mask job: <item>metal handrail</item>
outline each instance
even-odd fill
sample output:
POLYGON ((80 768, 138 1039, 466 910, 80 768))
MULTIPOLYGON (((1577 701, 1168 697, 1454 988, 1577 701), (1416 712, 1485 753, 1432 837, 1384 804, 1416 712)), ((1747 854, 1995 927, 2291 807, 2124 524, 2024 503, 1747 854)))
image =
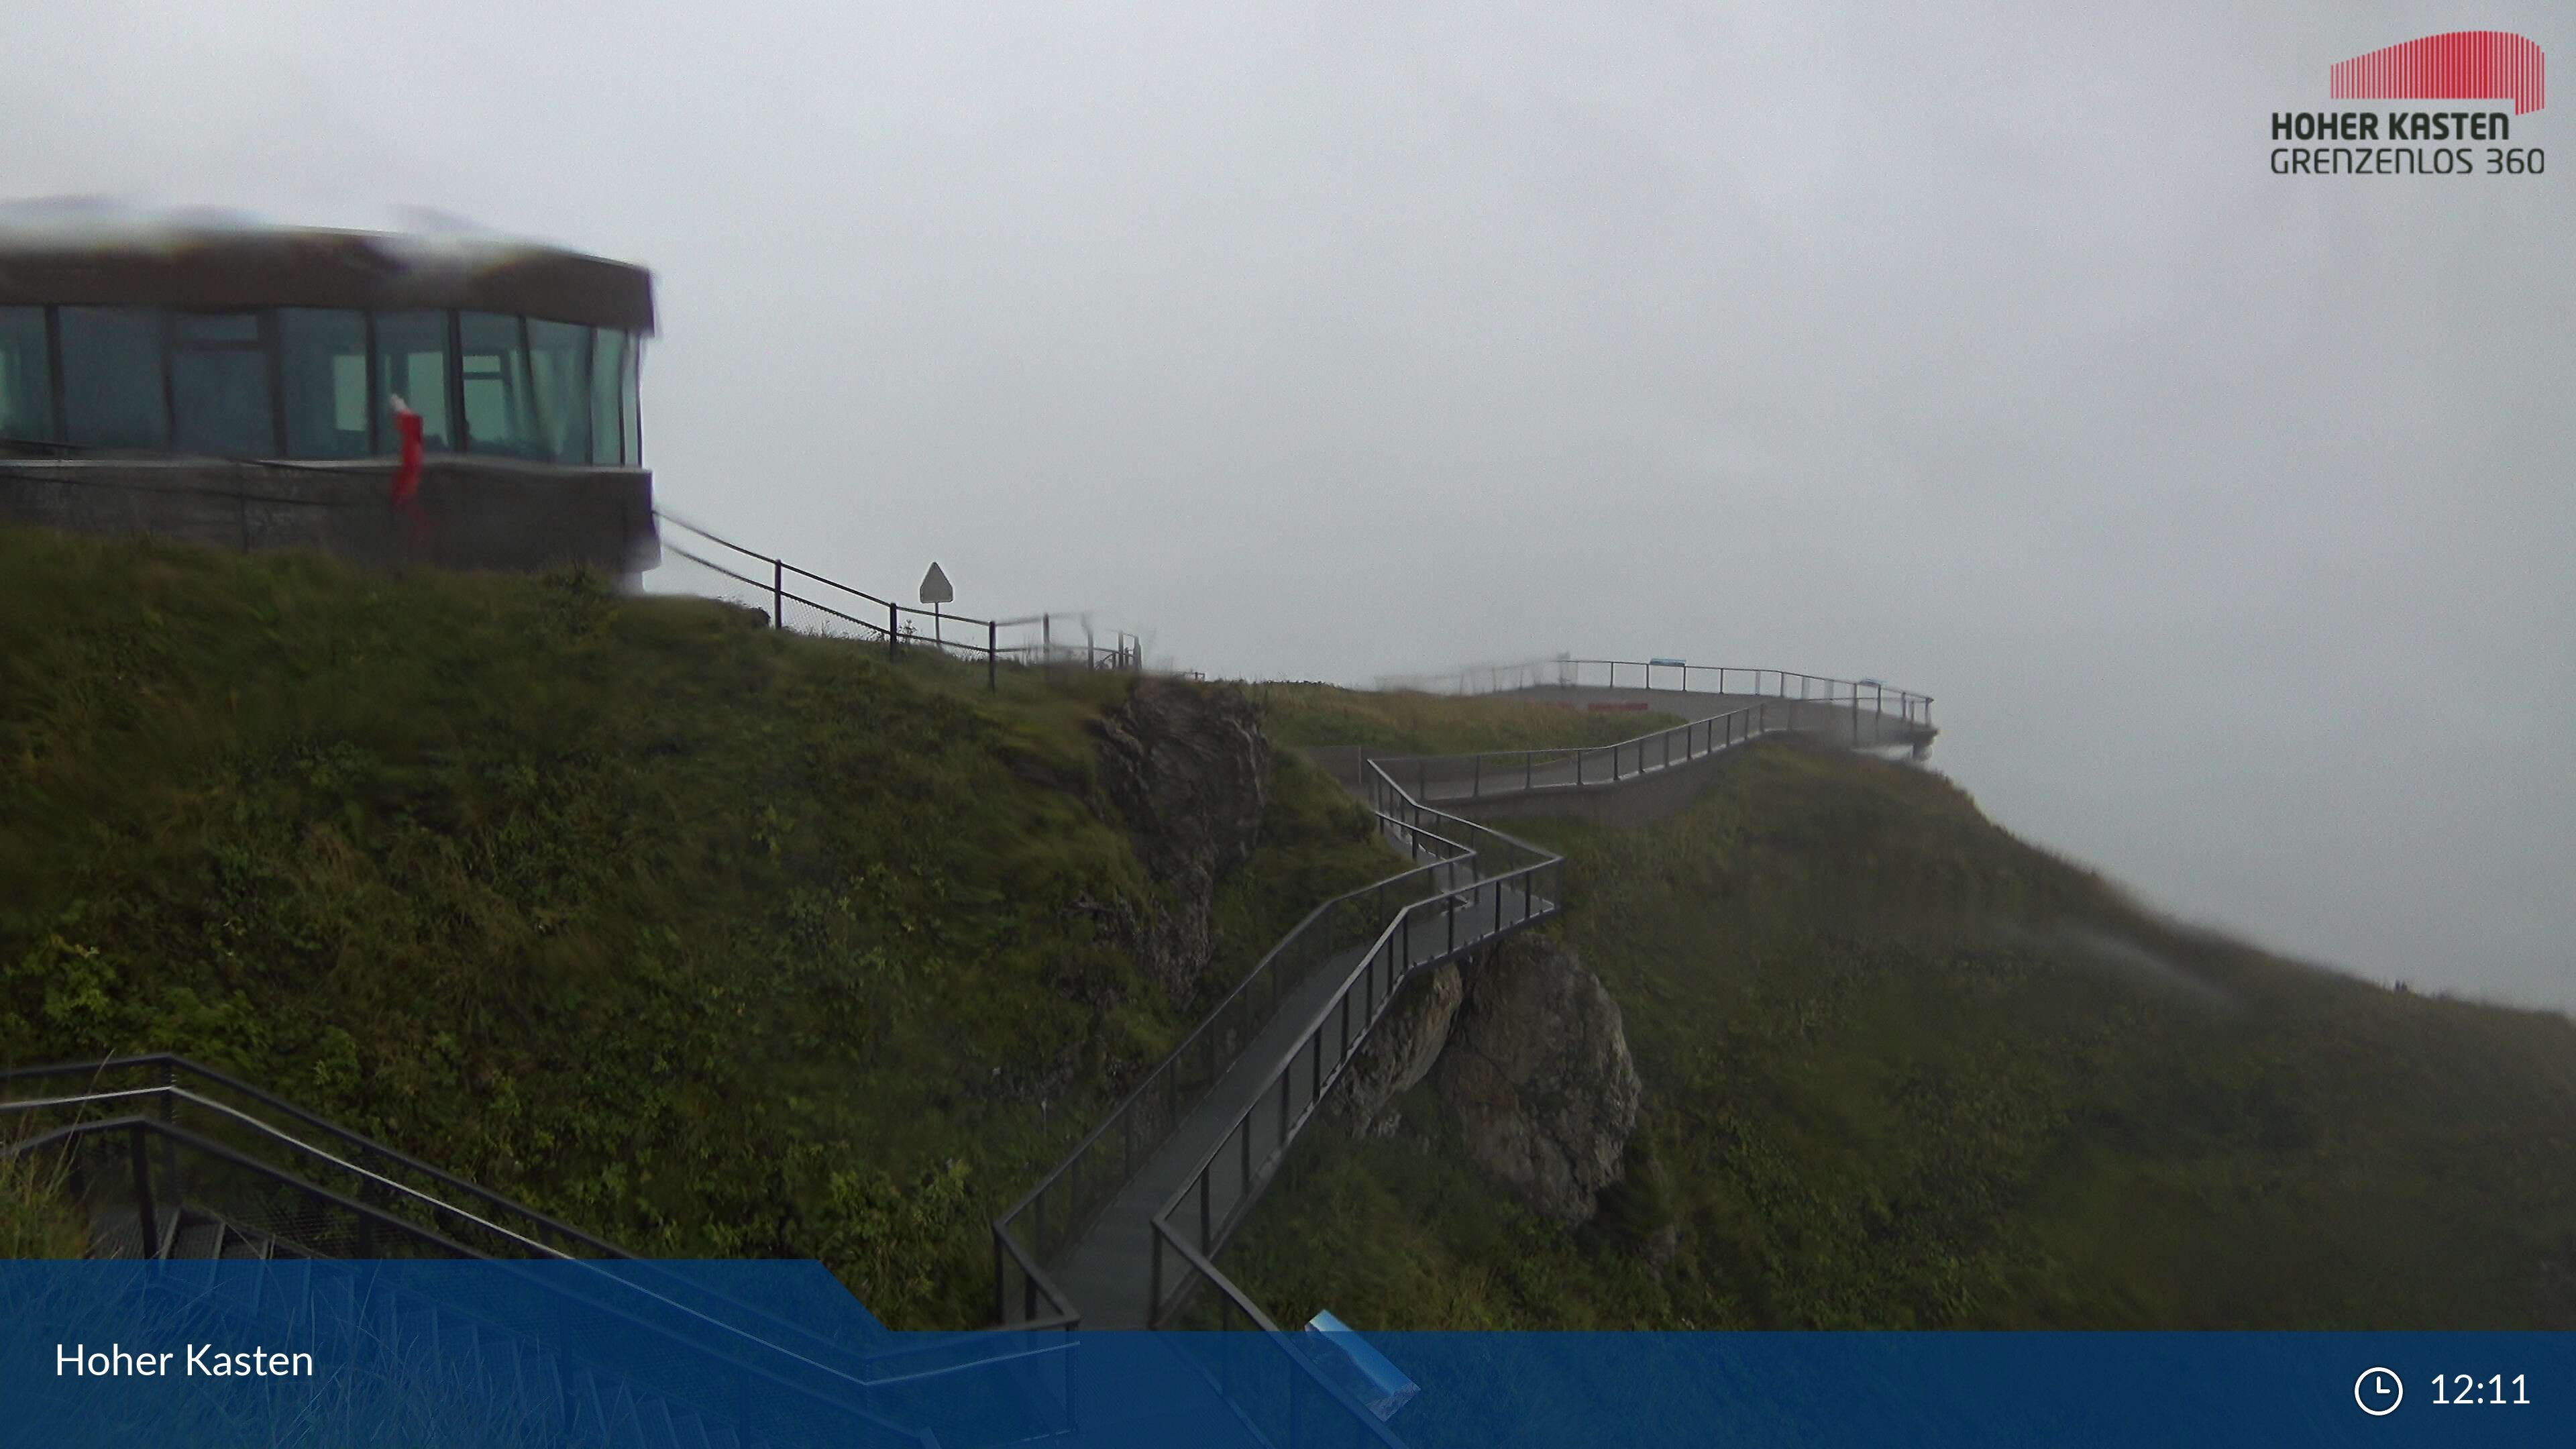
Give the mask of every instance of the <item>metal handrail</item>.
MULTIPOLYGON (((1374 760, 1363 767, 1370 794, 1384 813, 1439 817, 1461 834, 1493 843, 1479 854, 1504 856, 1506 868, 1478 871, 1476 880, 1407 905, 1390 920, 1342 984, 1316 1011, 1192 1173, 1151 1215, 1156 1247, 1150 1267, 1149 1309, 1157 1326, 1188 1290, 1167 1299, 1162 1284, 1162 1244, 1184 1240, 1169 1221, 1195 1194, 1199 1203, 1199 1252, 1209 1256, 1221 1250, 1403 986, 1415 972, 1556 914, 1562 907, 1558 895, 1540 896, 1541 876, 1553 874, 1561 896, 1562 857, 1476 822, 1448 815, 1412 797, 1374 760), (1219 1160, 1237 1158, 1235 1193, 1221 1220, 1213 1210, 1213 1189, 1219 1160), (1271 1111, 1274 1096, 1280 1122, 1273 1147, 1255 1163, 1253 1115, 1271 1111), (1460 912, 1489 894, 1493 902, 1493 925, 1459 933, 1460 912), (1423 954, 1414 949, 1413 924, 1437 913, 1445 931, 1423 954), (1504 907, 1518 886, 1520 913, 1507 919, 1504 907), (1351 1023, 1355 992, 1365 997, 1357 1027, 1351 1023), (1294 1079, 1302 1070, 1309 1079, 1300 1106, 1294 1079), (1325 1061, 1327 1040, 1338 1042, 1329 1065, 1325 1061)), ((1209 1262, 1209 1281, 1225 1282, 1209 1262)))
MULTIPOLYGON (((237 1078, 170 1052, 115 1057, 93 1062, 57 1063, 0 1071, 0 1084, 58 1077, 101 1077, 108 1073, 151 1067, 163 1073, 162 1087, 175 1087, 182 1077, 194 1078, 247 1098, 270 1111, 293 1119, 298 1125, 329 1136, 364 1156, 389 1162, 430 1179, 441 1188, 477 1199, 489 1208, 525 1221, 546 1233, 582 1246, 593 1256, 630 1259, 636 1256, 595 1236, 341 1126, 237 1078)), ((1 1111, 15 1103, 0 1103, 1 1111)))
MULTIPOLYGON (((391 1213, 332 1190, 169 1121, 139 1114, 73 1123, 0 1147, 0 1159, 50 1146, 119 1132, 135 1136, 133 1164, 138 1173, 148 1172, 139 1137, 144 1133, 259 1176, 308 1198, 384 1226, 456 1257, 489 1261, 493 1256, 391 1213)), ((893 1439, 926 1447, 932 1443, 923 1431, 904 1428, 857 1404, 840 1402, 753 1364, 723 1359, 729 1369, 760 1380, 879 1431, 893 1439)), ((758 1337, 595 1268, 594 1278, 625 1288, 803 1367, 863 1391, 877 1386, 758 1337)), ((704 1352, 705 1345, 609 1303, 569 1293, 559 1281, 531 1280, 536 1287, 557 1299, 611 1315, 617 1321, 704 1352)), ((0 1111, 14 1112, 156 1095, 177 1089, 134 1089, 88 1097, 17 1100, 0 1104, 0 1111)), ((310 1152, 318 1150, 209 1098, 180 1094, 259 1132, 310 1152)), ((148 1181, 137 1177, 138 1224, 145 1229, 147 1253, 159 1251, 150 1227, 154 1212, 148 1181)), ((326 1159, 380 1186, 407 1191, 402 1185, 334 1159, 326 1159)), ((571 1265, 587 1261, 540 1249, 536 1255, 571 1265)))
POLYGON ((1655 691, 1658 672, 1680 674, 1683 692, 1764 696, 1808 702, 1844 703, 1856 699, 1873 700, 1881 714, 1892 697, 1902 721, 1928 728, 1933 697, 1873 680, 1856 680, 1762 667, 1693 665, 1673 660, 1624 660, 1564 657, 1518 664, 1474 667, 1454 673, 1381 677, 1378 687, 1470 695, 1538 688, 1636 688, 1655 691), (1607 683, 1588 684, 1582 676, 1589 666, 1607 671, 1607 683), (1618 674, 1624 668, 1638 671, 1638 684, 1621 685, 1618 674), (1716 689, 1694 689, 1692 679, 1714 675, 1716 689), (1727 688, 1731 676, 1741 687, 1727 688), (1797 682, 1798 693, 1790 693, 1791 681, 1797 682))
POLYGON ((1828 733, 1841 728, 1841 709, 1814 701, 1761 702, 1607 745, 1384 757, 1379 762, 1411 767, 1416 791, 1427 800, 1434 777, 1451 782, 1463 776, 1470 786, 1464 796, 1444 794, 1443 799, 1471 799, 1599 787, 1711 756, 1764 735, 1792 731, 1828 733), (1571 762, 1571 778, 1541 780, 1540 770, 1555 770, 1571 762), (1807 718, 1813 706, 1828 713, 1821 724, 1807 718), (1606 760, 1606 769, 1586 770, 1587 762, 1606 760))
POLYGON ((1088 615, 1042 613, 1003 621, 902 604, 750 548, 664 510, 655 509, 655 519, 766 568, 767 579, 745 573, 680 544, 664 541, 662 548, 690 562, 767 594, 772 627, 786 628, 786 605, 792 602, 884 640, 891 658, 907 647, 922 647, 986 665, 988 687, 997 688, 1001 662, 1045 664, 1081 660, 1086 667, 1139 671, 1142 667, 1141 640, 1130 632, 1112 631, 1112 646, 1094 643, 1088 615), (789 588, 789 575, 864 603, 885 613, 882 619, 861 616, 789 588), (1083 642, 1054 640, 1054 627, 1059 622, 1084 629, 1083 642), (1037 627, 1037 639, 1004 644, 1001 630, 1037 627), (968 638, 947 638, 946 627, 962 626, 968 638), (930 635, 917 632, 921 621, 934 624, 930 635), (979 630, 986 636, 980 643, 971 638, 979 630))
MULTIPOLYGON (((1226 1307, 1241 1318, 1256 1334, 1227 1333, 1183 1336, 1184 1358, 1195 1364, 1194 1341, 1216 1340, 1219 1354, 1246 1336, 1256 1337, 1287 1358, 1291 1367, 1289 1420, 1293 1426, 1296 1420, 1295 1401, 1298 1384, 1318 1393, 1360 1431, 1365 1441, 1382 1449, 1409 1449, 1378 1417, 1356 1401, 1343 1387, 1322 1374, 1308 1355, 1293 1350, 1290 1337, 1201 1254, 1176 1238, 1170 1245, 1188 1267, 1216 1286, 1226 1307)), ((1221 1394, 1241 1398, 1221 1374, 1210 1374, 1203 1367, 1199 1371, 1221 1394)))
MULTIPOLYGON (((490 1257, 417 1223, 297 1177, 275 1166, 171 1123, 139 1114, 127 1116, 74 1122, 11 1143, 0 1151, 0 1158, 31 1154, 43 1148, 116 1132, 147 1132, 323 1201, 461 1258, 486 1259, 490 1257)), ((139 1224, 149 1224, 152 1214, 148 1209, 138 1215, 139 1224)), ((158 1237, 146 1227, 146 1239, 158 1237)))
POLYGON ((1229 1027, 1250 1029, 1241 1012, 1266 988, 1271 1011, 1290 989, 1281 967, 1328 917, 1365 897, 1378 902, 1418 880, 1431 883, 1475 853, 1470 848, 1413 822, 1380 812, 1381 831, 1400 835, 1417 859, 1428 850, 1433 861, 1319 903, 1288 931, 1157 1065, 1046 1176, 994 1221, 996 1319, 1011 1326, 1077 1326, 1082 1314, 1043 1268, 1050 1239, 1073 1241, 1159 1145, 1159 1140, 1139 1148, 1132 1125, 1157 1092, 1163 1096, 1165 1138, 1224 1073, 1215 1056, 1217 1034, 1229 1027), (1080 1182, 1083 1163, 1104 1147, 1113 1132, 1121 1132, 1117 1170, 1105 1189, 1092 1179, 1099 1205, 1087 1212, 1069 1185, 1080 1182), (1184 1107, 1179 1076, 1194 1053, 1205 1061, 1205 1084, 1184 1107), (1022 1272, 1020 1306, 1024 1321, 1013 1320, 1006 1266, 1014 1264, 1022 1272), (1053 1213, 1052 1234, 1044 1204, 1061 1186, 1074 1199, 1070 1210, 1053 1213), (1034 1242, 1024 1248, 1017 1231, 1026 1222, 1034 1242), (1036 1303, 1042 1296, 1048 1307, 1042 1314, 1036 1303))
MULTIPOLYGON (((258 1138, 319 1161, 440 1217, 458 1219, 500 1239, 522 1256, 581 1263, 586 1260, 311 1143, 235 1107, 175 1084, 182 1071, 221 1084, 341 1141, 355 1157, 382 1156, 502 1210, 494 1216, 515 1216, 602 1251, 597 1256, 627 1262, 624 1273, 647 1272, 676 1290, 687 1287, 634 1255, 338 1126, 215 1070, 166 1053, 114 1059, 100 1064, 62 1064, 0 1072, 0 1083, 98 1072, 111 1067, 155 1066, 168 1070, 173 1080, 157 1085, 49 1097, 0 1099, 0 1117, 29 1116, 44 1110, 151 1101, 171 1110, 184 1103, 196 1105, 258 1138)), ((909 1348, 875 1356, 823 1338, 752 1305, 724 1300, 726 1308, 750 1315, 855 1366, 857 1372, 837 1368, 625 1276, 600 1271, 593 1279, 673 1310, 691 1320, 764 1351, 775 1353, 830 1377, 865 1389, 885 1381, 866 1372, 874 1362, 918 1353, 909 1348)), ((225 1157, 306 1191, 336 1198, 328 1189, 227 1149, 225 1157)), ((84 1125, 78 1124, 0 1147, 0 1157, 13 1156, 84 1125)), ((989 1357, 933 1372, 960 1373, 984 1366, 989 1357)), ((172 1120, 151 1124, 194 1139, 172 1120)), ((407 1222, 405 1230, 449 1240, 407 1222)), ((493 1254, 459 1246, 458 1250, 483 1259, 493 1254)), ((375 1209, 367 1209, 371 1217, 400 1223, 375 1209)))

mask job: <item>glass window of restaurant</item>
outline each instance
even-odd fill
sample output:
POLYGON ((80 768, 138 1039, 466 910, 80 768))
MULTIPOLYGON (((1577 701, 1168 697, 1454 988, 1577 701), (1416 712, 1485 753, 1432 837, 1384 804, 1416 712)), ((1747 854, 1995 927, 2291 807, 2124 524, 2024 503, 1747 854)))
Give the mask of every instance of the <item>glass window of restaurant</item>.
POLYGON ((171 315, 170 392, 174 449, 181 452, 221 457, 267 457, 278 452, 268 349, 261 315, 253 312, 207 314, 179 313, 171 315))
POLYGON ((61 359, 61 390, 68 443, 84 447, 122 449, 166 449, 169 442, 170 407, 163 370, 164 318, 158 308, 127 306, 66 306, 56 309, 61 359))
POLYGON ((45 308, 35 306, 0 307, 0 441, 38 442, 54 440, 53 397, 45 308))
POLYGON ((531 317, 527 321, 530 369, 543 454, 552 463, 580 465, 589 463, 591 417, 589 371, 593 344, 589 327, 531 317))
POLYGON ((455 449, 449 402, 450 314, 443 311, 384 312, 375 318, 378 395, 370 399, 370 407, 388 420, 383 427, 387 453, 394 450, 390 418, 390 397, 399 396, 423 419, 424 447, 435 452, 455 449))
POLYGON ((276 330, 287 452, 295 458, 356 459, 378 451, 371 428, 378 411, 376 390, 370 386, 366 317, 358 311, 291 307, 276 312, 276 330))
POLYGON ((641 467, 640 380, 640 340, 629 337, 625 349, 625 367, 621 385, 621 397, 623 424, 622 455, 628 467, 641 467))
POLYGON ((534 460, 545 458, 535 419, 524 331, 520 317, 467 311, 459 317, 465 439, 470 451, 534 460))
POLYGON ((622 451, 624 428, 622 405, 622 380, 626 374, 627 334, 606 327, 596 330, 591 376, 592 398, 592 462, 612 466, 628 462, 622 451))

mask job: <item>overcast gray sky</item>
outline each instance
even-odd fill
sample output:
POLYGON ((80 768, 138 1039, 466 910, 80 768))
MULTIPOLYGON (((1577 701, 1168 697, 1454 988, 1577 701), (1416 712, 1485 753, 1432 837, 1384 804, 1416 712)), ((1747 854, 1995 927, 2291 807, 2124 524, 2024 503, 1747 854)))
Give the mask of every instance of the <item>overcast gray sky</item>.
POLYGON ((2564 5, 2357 3, 1919 6, 1419 3, 743 4, 25 0, 0 51, 0 197, 88 194, 236 206, 307 221, 412 205, 654 266, 665 325, 645 368, 647 454, 667 505, 867 586, 906 588, 938 557, 968 612, 1094 606, 1146 626, 1159 653, 1216 674, 1344 679, 1569 650, 1877 676, 1937 695, 1943 767, 2010 829, 2112 872, 2173 913, 2384 979, 2576 1007, 2576 269, 2576 105, 2521 117, 2514 140, 2560 156, 2545 177, 2281 177, 2268 170, 2270 112, 2326 108, 2329 63, 2424 33, 2493 25, 2576 57, 2564 5))

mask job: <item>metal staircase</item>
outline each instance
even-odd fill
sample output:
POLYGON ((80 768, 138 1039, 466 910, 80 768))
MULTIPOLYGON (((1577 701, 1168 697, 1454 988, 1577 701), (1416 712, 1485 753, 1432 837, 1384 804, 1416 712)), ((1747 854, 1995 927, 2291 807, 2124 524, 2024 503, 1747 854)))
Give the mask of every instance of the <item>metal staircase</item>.
POLYGON ((32 1156, 54 1167, 90 1226, 90 1256, 153 1263, 152 1294, 258 1326, 297 1324, 378 1348, 383 1367, 432 1365, 478 1401, 513 1407, 548 1434, 612 1449, 990 1446, 1061 1439, 1074 1432, 1070 1337, 1005 1333, 907 1336, 900 1344, 843 1294, 843 1337, 829 1338, 683 1272, 688 1265, 652 1263, 319 1118, 226 1075, 171 1055, 0 1072, 0 1156, 32 1156), (460 1263, 509 1266, 506 1274, 438 1272, 460 1263))

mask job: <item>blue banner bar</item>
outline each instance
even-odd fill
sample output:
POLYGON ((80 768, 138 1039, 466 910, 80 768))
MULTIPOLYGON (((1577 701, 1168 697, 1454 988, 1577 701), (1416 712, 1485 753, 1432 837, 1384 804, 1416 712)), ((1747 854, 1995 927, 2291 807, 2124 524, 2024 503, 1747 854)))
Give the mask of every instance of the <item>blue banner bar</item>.
POLYGON ((0 1443, 250 1445, 734 1446, 995 1449, 1008 1444, 1538 1449, 1542 1446, 2086 1446, 2564 1446, 2576 1442, 2576 1334, 2446 1333, 1740 1334, 1354 1334, 1371 1361, 1420 1388, 1381 1421, 1349 1386, 1356 1376, 1317 1369, 1320 1334, 898 1333, 883 1329, 813 1262, 710 1263, 222 1261, 0 1264, 0 1443))

